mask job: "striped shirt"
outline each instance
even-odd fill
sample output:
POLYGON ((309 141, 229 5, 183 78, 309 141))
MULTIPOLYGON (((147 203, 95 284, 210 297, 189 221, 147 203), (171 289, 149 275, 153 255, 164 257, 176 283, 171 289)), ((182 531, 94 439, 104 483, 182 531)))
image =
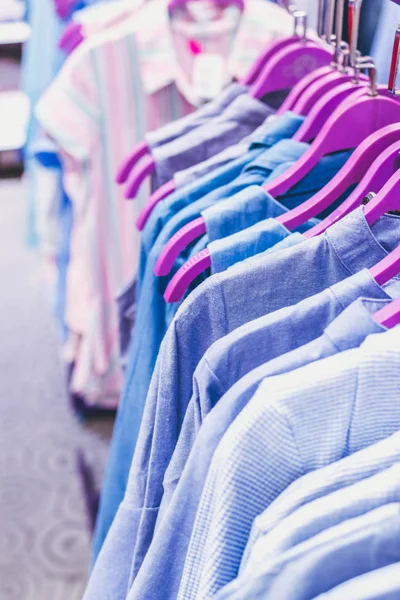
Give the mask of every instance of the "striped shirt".
POLYGON ((306 473, 323 467, 389 436, 400 428, 400 406, 398 399, 400 380, 400 331, 395 329, 369 338, 359 347, 304 367, 291 373, 264 380, 254 397, 228 430, 214 455, 195 521, 178 598, 182 600, 209 598, 236 577, 253 521, 292 482, 306 473))
MULTIPOLYGON (((88 403, 115 406, 119 396, 122 380, 119 361, 118 324, 115 297, 136 271, 139 253, 139 236, 133 224, 149 193, 149 184, 143 185, 139 197, 133 202, 124 201, 122 189, 116 186, 114 179, 121 162, 146 133, 190 112, 195 108, 193 93, 178 65, 165 0, 152 0, 139 8, 124 23, 86 41, 71 55, 59 75, 39 102, 36 112, 41 124, 58 145, 65 169, 64 183, 74 209, 74 224, 71 242, 71 257, 68 272, 66 321, 74 340, 70 359, 75 362, 72 391, 85 397, 88 403)), ((262 0, 248 0, 240 20, 228 66, 232 77, 241 78, 269 40, 290 33, 291 18, 284 19, 280 9, 262 0)))

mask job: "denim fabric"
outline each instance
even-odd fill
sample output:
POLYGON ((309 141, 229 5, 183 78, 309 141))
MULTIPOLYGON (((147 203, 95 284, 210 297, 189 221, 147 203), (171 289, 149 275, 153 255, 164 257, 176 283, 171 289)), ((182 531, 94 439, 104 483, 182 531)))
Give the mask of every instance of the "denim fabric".
POLYGON ((250 134, 275 112, 272 108, 247 94, 242 94, 223 110, 223 112, 196 129, 168 143, 151 150, 156 164, 155 172, 156 184, 159 186, 173 179, 175 172, 187 168, 204 161, 220 152, 229 146, 235 144, 246 136, 250 134))
POLYGON ((251 574, 234 593, 230 593, 227 587, 215 596, 218 600, 239 600, 259 599, 268 597, 289 600, 311 600, 319 594, 329 590, 343 582, 362 574, 398 561, 400 557, 400 503, 390 503, 344 521, 323 531, 271 560, 251 574))
POLYGON ((239 96, 248 92, 248 87, 237 83, 233 83, 224 90, 217 97, 194 112, 173 122, 167 124, 153 132, 148 132, 145 137, 148 144, 151 150, 168 143, 175 139, 180 137, 206 123, 211 119, 221 114, 225 108, 239 96))
POLYGON ((227 587, 238 590, 247 580, 270 564, 278 557, 329 528, 333 527, 348 519, 355 518, 383 505, 394 502, 400 502, 400 465, 397 464, 374 475, 319 498, 301 507, 284 519, 268 534, 259 540, 253 549, 245 569, 241 571, 239 577, 227 587))
POLYGON ((399 562, 369 572, 351 579, 327 592, 318 596, 315 600, 397 600, 400 596, 400 562, 399 562))
POLYGON ((298 306, 279 310, 264 318, 264 322, 269 321, 270 328, 264 327, 265 334, 259 337, 257 346, 249 346, 250 359, 244 358, 245 364, 234 362, 236 354, 232 352, 231 373, 231 382, 239 381, 220 399, 227 377, 221 383, 208 367, 205 357, 210 357, 223 346, 227 354, 226 363, 230 362, 230 347, 223 342, 235 337, 236 330, 212 346, 206 353, 196 369, 193 381, 193 395, 187 410, 178 443, 163 482, 164 492, 155 537, 131 591, 130 600, 134 598, 152 598, 162 580, 166 597, 174 598, 177 594, 191 532, 207 473, 213 454, 226 430, 250 400, 263 378, 285 372, 359 344, 369 333, 378 331, 379 327, 370 316, 379 301, 371 302, 366 313, 362 306, 352 305, 323 332, 324 327, 359 295, 367 293, 383 302, 389 301, 384 291, 377 286, 369 275, 364 271, 307 300, 302 301, 298 306), (194 399, 201 397, 204 388, 200 377, 209 379, 207 392, 211 395, 200 404, 194 399), (264 358, 268 362, 239 380, 240 374, 255 363, 260 364, 264 358), (320 338, 307 345, 306 341, 321 334, 320 338), (206 416, 214 403, 218 403, 210 414, 206 416), (260 361, 256 358, 257 348, 261 355, 260 361))
MULTIPOLYGON (((271 597, 286 600, 311 600, 317 596, 350 579, 400 561, 400 504, 392 503, 374 510, 362 516, 350 520, 318 535, 306 545, 311 546, 314 541, 314 549, 295 560, 289 562, 271 588, 271 597)), ((251 593, 238 596, 241 600, 267 597, 263 588, 258 596, 251 593)))
MULTIPOLYGON (((92 590, 96 589, 96 575, 107 572, 108 552, 115 556, 121 539, 130 538, 132 551, 132 539, 144 540, 144 534, 138 530, 138 522, 145 523, 149 541, 161 499, 159 484, 153 489, 146 488, 146 511, 142 510, 142 499, 149 462, 148 435, 162 440, 163 448, 154 444, 154 451, 160 453, 158 467, 161 473, 165 470, 174 447, 192 391, 192 377, 198 362, 211 344, 242 324, 285 306, 290 305, 324 289, 329 285, 346 278, 349 273, 377 263, 386 253, 381 244, 395 248, 398 243, 398 217, 385 217, 377 222, 370 231, 361 209, 339 222, 323 235, 271 256, 251 258, 221 274, 216 275, 193 292, 179 310, 163 341, 152 380, 135 458, 133 462, 125 501, 121 506, 111 534, 99 559, 99 571, 92 574, 92 590), (295 273, 294 277, 282 277, 282 269, 286 272, 295 273)), ((134 404, 127 393, 121 406, 123 411, 119 413, 118 437, 113 440, 114 453, 111 472, 115 477, 111 489, 115 490, 123 479, 121 466, 132 445, 132 433, 138 425, 134 404)), ((142 558, 136 551, 133 573, 142 558)), ((143 340, 137 356, 143 359, 143 340)), ((130 390, 137 392, 138 380, 130 390)), ((121 572, 126 567, 119 561, 121 572)))
POLYGON ((164 227, 179 211, 217 189, 231 182, 239 175, 244 167, 261 153, 283 139, 291 138, 304 121, 304 117, 300 117, 291 112, 287 112, 272 123, 268 123, 256 133, 247 152, 235 160, 207 174, 199 180, 194 181, 193 183, 178 190, 157 205, 152 212, 142 233, 141 242, 141 250, 138 274, 138 293, 140 293, 141 285, 145 270, 148 256, 158 236, 164 227))
MULTIPOLYGON (((165 244, 175 232, 196 216, 209 204, 220 199, 220 192, 202 199, 180 211, 164 228, 150 254, 137 307, 136 322, 123 394, 116 419, 97 520, 93 548, 94 557, 97 555, 125 492, 131 462, 138 435, 145 403, 160 344, 168 325, 166 321, 167 313, 163 296, 168 280, 167 276, 159 278, 154 275, 154 265, 165 244)), ((343 164, 350 153, 346 152, 323 158, 321 163, 290 192, 291 202, 297 197, 297 204, 305 200, 326 184, 343 164)), ((269 158, 264 154, 256 159, 253 172, 245 172, 236 185, 237 190, 256 179, 268 178, 282 159, 288 156, 299 156, 307 146, 287 139, 269 150, 269 158)), ((146 534, 138 530, 138 540, 143 540, 143 547, 138 550, 133 573, 137 572, 151 539, 151 531, 154 526, 154 520, 145 528, 146 534)), ((174 267, 174 272, 187 260, 190 248, 180 256, 174 267)), ((165 445, 166 452, 172 455, 173 447, 165 445)), ((150 392, 150 405, 157 399, 150 392)), ((144 425, 144 431, 151 432, 153 427, 144 425)), ((274 215, 278 205, 274 203, 274 215)), ((147 447, 143 444, 140 451, 147 447)), ((95 581, 95 573, 91 579, 95 581)), ((141 502, 134 505, 141 506, 141 502)))
POLYGON ((377 335, 369 336, 360 348, 349 350, 291 372, 264 380, 250 402, 226 432, 213 456, 199 505, 186 559, 178 599, 208 598, 233 580, 237 575, 245 546, 254 519, 271 504, 289 484, 311 470, 317 470, 385 438, 400 428, 400 407, 396 401, 400 379, 400 330, 396 328, 377 335))

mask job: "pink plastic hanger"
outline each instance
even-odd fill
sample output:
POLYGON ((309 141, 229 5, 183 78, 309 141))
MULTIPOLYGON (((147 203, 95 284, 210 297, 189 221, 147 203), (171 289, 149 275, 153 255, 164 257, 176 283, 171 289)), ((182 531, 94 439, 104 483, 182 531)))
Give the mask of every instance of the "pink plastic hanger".
MULTIPOLYGON (((343 69, 343 57, 348 54, 348 45, 342 41, 343 20, 344 8, 344 0, 338 0, 336 4, 336 24, 335 47, 333 61, 329 66, 321 67, 305 76, 289 93, 287 97, 278 110, 276 115, 281 115, 288 110, 292 110, 298 114, 307 114, 307 108, 294 110, 297 104, 306 92, 307 93, 316 82, 322 85, 333 79, 332 75, 336 74, 336 77, 346 73, 346 68, 343 69), (329 81, 325 78, 329 75, 329 81)), ((323 1, 320 0, 318 7, 318 33, 320 37, 328 42, 331 41, 334 3, 332 0, 328 8, 325 23, 323 17, 323 1)), ((329 91, 329 87, 320 92, 318 87, 312 89, 321 96, 325 92, 329 91)))
POLYGON ((381 325, 390 329, 394 327, 400 323, 400 298, 398 298, 386 306, 375 313, 374 316, 375 321, 381 325))

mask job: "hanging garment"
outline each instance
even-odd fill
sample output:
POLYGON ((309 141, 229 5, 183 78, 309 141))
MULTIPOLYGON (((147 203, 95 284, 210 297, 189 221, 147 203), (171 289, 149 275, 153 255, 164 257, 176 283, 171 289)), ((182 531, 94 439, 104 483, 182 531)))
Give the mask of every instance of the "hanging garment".
POLYGON ((400 586, 399 563, 395 563, 369 572, 354 578, 336 587, 329 591, 318 596, 317 600, 396 600, 400 591, 400 586))
POLYGON ((271 564, 279 557, 322 532, 345 521, 362 515, 381 506, 394 502, 398 503, 399 491, 399 473, 400 465, 395 465, 372 476, 323 496, 304 505, 285 518, 269 533, 258 541, 251 554, 248 565, 243 569, 241 568, 239 577, 231 584, 219 592, 221 596, 228 593, 228 588, 240 590, 239 579, 244 583, 246 577, 251 579, 251 569, 262 569, 264 565, 271 564))
MULTIPOLYGON (((223 191, 216 190, 206 197, 192 203, 173 217, 163 229, 152 248, 148 258, 137 307, 135 330, 130 350, 129 365, 126 376, 124 392, 122 397, 114 431, 100 505, 95 534, 95 548, 97 539, 103 541, 125 491, 129 471, 148 391, 158 352, 163 336, 175 311, 171 309, 167 311, 163 296, 166 285, 165 278, 159 278, 154 275, 154 266, 165 244, 175 232, 200 213, 214 198, 216 201, 257 181, 260 183, 275 175, 275 168, 290 157, 293 160, 304 152, 307 145, 288 140, 278 143, 268 151, 253 162, 249 171, 244 171, 242 175, 223 191), (146 338, 146 346, 141 342, 146 338)), ((340 168, 350 154, 346 152, 322 159, 321 164, 289 194, 288 199, 292 206, 299 204, 326 184, 329 180, 340 168)), ((267 218, 284 212, 284 208, 264 193, 264 214, 267 218)), ((174 266, 174 272, 185 262, 188 257, 184 252, 174 266)), ((143 558, 141 551, 138 560, 138 566, 143 558)))
POLYGON ((214 455, 202 496, 192 534, 178 598, 209 597, 236 577, 253 519, 264 510, 291 482, 310 470, 319 468, 385 438, 399 428, 395 404, 398 384, 396 373, 400 356, 397 351, 399 331, 395 329, 379 335, 370 336, 361 347, 326 359, 319 365, 308 365, 291 374, 289 378, 284 375, 264 381, 253 398, 225 435, 214 455), (246 493, 251 483, 257 494, 246 493), (237 503, 235 499, 246 497, 246 503, 237 503), (263 435, 266 426, 269 431, 269 436, 263 435))
MULTIPOLYGON (((226 356, 227 367, 230 357, 238 370, 231 369, 220 382, 217 376, 222 372, 216 368, 215 359, 222 356, 220 350, 232 347, 225 342, 234 342, 248 326, 242 326, 211 346, 200 362, 194 376, 193 393, 184 420, 181 433, 163 482, 164 493, 158 518, 155 538, 131 591, 132 598, 151 598, 161 581, 171 590, 171 598, 177 593, 196 512, 213 454, 225 432, 251 399, 262 379, 298 368, 304 365, 359 345, 369 334, 384 330, 375 323, 371 314, 379 304, 389 302, 384 291, 378 289, 366 269, 295 306, 277 311, 266 317, 260 318, 260 336, 258 344, 261 366, 239 379, 240 375, 253 365, 254 353, 247 357, 243 365, 235 360, 235 352, 226 356), (366 293, 381 300, 371 301, 360 307, 358 302, 351 306, 329 325, 328 323, 358 296, 366 293), (205 384, 202 376, 209 376, 209 386, 205 384), (315 341, 307 342, 312 336, 318 337, 315 341), (280 335, 274 337, 275 326, 280 335), (230 372, 232 378, 228 384, 227 377, 230 372), (236 382, 229 390, 229 383, 236 382), (283 328, 285 323, 287 330, 285 335, 283 328), (261 328, 261 319, 266 323, 261 328), (212 413, 207 416, 213 405, 212 413)), ((244 336, 243 341, 250 351, 250 342, 244 336)))
MULTIPOLYGON (((118 323, 114 297, 137 270, 139 237, 132 235, 133 224, 150 190, 145 185, 134 203, 124 202, 121 189, 114 185, 114 177, 122 161, 136 143, 143 139, 146 132, 193 110, 193 95, 177 66, 165 2, 154 0, 141 8, 133 17, 103 36, 96 36, 78 48, 38 105, 37 116, 48 133, 56 140, 66 165, 65 184, 74 207, 74 227, 71 244, 71 257, 68 276, 67 324, 79 343, 73 347, 75 368, 72 381, 72 392, 82 395, 89 403, 115 407, 121 387, 118 340, 118 323), (116 80, 121 91, 114 94, 116 80), (68 132, 74 130, 73 138, 68 132)), ((260 0, 253 0, 246 4, 235 40, 235 47, 230 59, 230 74, 241 78, 264 46, 269 35, 274 35, 280 26, 271 33, 268 17, 270 7, 260 0)))
POLYGON ((366 572, 397 562, 399 547, 397 535, 399 525, 399 503, 390 503, 345 521, 325 530, 274 559, 267 565, 254 574, 236 595, 223 590, 215 597, 220 598, 262 598, 275 597, 286 598, 311 599, 320 593, 324 592, 345 581, 366 572))

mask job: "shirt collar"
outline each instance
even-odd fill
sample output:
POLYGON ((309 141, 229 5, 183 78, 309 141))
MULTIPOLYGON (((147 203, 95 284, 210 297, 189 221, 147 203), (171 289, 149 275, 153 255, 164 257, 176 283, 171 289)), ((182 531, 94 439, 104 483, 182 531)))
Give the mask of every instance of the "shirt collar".
POLYGON ((365 339, 369 335, 386 331, 386 328, 375 321, 373 317, 374 313, 388 304, 392 301, 381 288, 382 296, 378 299, 359 298, 350 305, 325 329, 324 333, 336 348, 340 352, 359 346, 365 339))
POLYGON ((400 217, 386 214, 370 227, 365 218, 363 208, 360 207, 333 225, 323 234, 332 246, 341 262, 351 275, 360 270, 360 264, 367 268, 371 268, 388 255, 388 253, 397 247, 399 243, 399 229, 400 217))
MULTIPOLYGON (((196 102, 191 91, 181 75, 178 66, 170 26, 170 21, 165 0, 151 0, 136 12, 133 20, 135 32, 135 40, 139 54, 143 87, 146 94, 152 94, 175 82, 181 92, 191 103, 196 102)), ((254 62, 269 42, 292 33, 293 21, 290 15, 278 7, 263 0, 247 0, 241 17, 228 64, 228 74, 235 79, 240 79, 244 77, 254 62)))
POLYGON ((309 148, 309 144, 289 139, 282 139, 268 149, 261 153, 244 167, 243 172, 249 172, 259 170, 273 171, 280 165, 289 162, 296 162, 305 152, 309 148))

